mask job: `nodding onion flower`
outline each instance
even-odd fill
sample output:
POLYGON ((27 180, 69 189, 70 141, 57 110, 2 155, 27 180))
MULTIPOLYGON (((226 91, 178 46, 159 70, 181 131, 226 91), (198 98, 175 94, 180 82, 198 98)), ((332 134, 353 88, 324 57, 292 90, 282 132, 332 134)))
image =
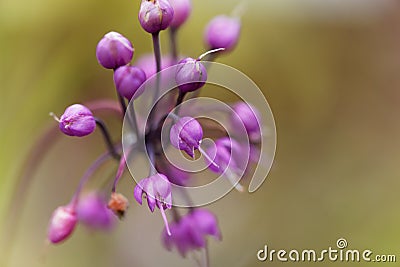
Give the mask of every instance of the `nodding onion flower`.
MULTIPOLYGON (((243 145, 233 137, 224 136, 217 139, 214 146, 204 151, 201 147, 203 136, 208 130, 208 126, 199 122, 196 118, 179 114, 178 108, 188 94, 192 97, 206 85, 208 74, 207 66, 203 60, 212 54, 213 61, 221 50, 232 51, 239 39, 241 24, 238 18, 223 16, 217 17, 210 22, 205 31, 205 41, 208 51, 197 57, 178 58, 176 42, 174 34, 187 20, 192 10, 191 0, 141 0, 138 18, 141 27, 153 37, 154 55, 145 55, 135 62, 131 62, 135 51, 131 42, 119 33, 112 31, 104 35, 98 43, 96 49, 96 57, 99 64, 106 69, 112 69, 114 82, 119 102, 98 101, 89 105, 75 104, 69 106, 59 118, 52 114, 58 123, 59 130, 66 135, 78 137, 88 136, 98 127, 101 131, 108 149, 86 171, 69 203, 55 209, 50 219, 47 236, 49 242, 56 244, 64 241, 71 236, 79 222, 92 229, 103 230, 112 229, 116 221, 115 217, 123 218, 129 206, 129 200, 116 189, 125 170, 130 153, 143 153, 132 147, 122 153, 122 142, 113 140, 106 123, 93 115, 100 111, 111 111, 129 115, 129 122, 137 132, 137 138, 145 143, 151 168, 148 177, 141 180, 133 189, 133 197, 141 206, 145 197, 150 212, 159 209, 165 226, 162 236, 163 245, 170 251, 175 246, 183 257, 193 251, 206 248, 208 235, 221 241, 221 233, 216 215, 202 208, 192 207, 183 215, 173 205, 173 184, 187 186, 194 177, 188 172, 180 169, 169 162, 162 148, 161 129, 166 121, 172 119, 169 130, 169 144, 194 158, 197 149, 205 158, 211 171, 224 175, 232 182, 239 191, 243 189, 238 180, 240 171, 247 167, 248 160, 242 154, 243 145), (156 73, 173 65, 176 87, 169 95, 171 109, 165 114, 165 110, 153 117, 149 117, 148 121, 136 120, 135 107, 127 109, 127 100, 135 103, 141 100, 147 80, 156 73), (82 196, 83 190, 99 168, 109 159, 115 159, 118 166, 111 191, 101 188, 82 196), (159 32, 169 28, 171 32, 171 55, 161 55, 160 51, 159 32), (139 128, 144 129, 144 122, 151 126, 145 131, 138 131, 139 128), (174 216, 169 223, 167 216, 174 216)), ((233 112, 227 115, 233 130, 244 126, 251 142, 252 148, 259 144, 262 128, 259 112, 250 104, 239 102, 233 105, 233 112)), ((187 195, 188 206, 191 202, 191 196, 187 195)), ((148 103, 147 98, 141 103, 148 103)))
POLYGON ((180 254, 184 257, 186 256, 188 252, 200 249, 205 248, 207 243, 206 240, 207 236, 211 236, 220 241, 222 237, 216 217, 213 213, 205 209, 195 209, 179 219, 180 220, 170 225, 171 234, 169 235, 166 229, 163 231, 162 238, 165 249, 170 250, 175 246, 180 254))
POLYGON ((172 205, 172 201, 171 188, 170 183, 166 176, 158 173, 151 176, 140 181, 136 186, 134 190, 134 196, 136 200, 139 204, 142 204, 142 198, 144 194, 146 196, 149 209, 153 212, 156 207, 160 209, 167 231, 170 235, 168 224, 164 210, 171 209, 172 205))

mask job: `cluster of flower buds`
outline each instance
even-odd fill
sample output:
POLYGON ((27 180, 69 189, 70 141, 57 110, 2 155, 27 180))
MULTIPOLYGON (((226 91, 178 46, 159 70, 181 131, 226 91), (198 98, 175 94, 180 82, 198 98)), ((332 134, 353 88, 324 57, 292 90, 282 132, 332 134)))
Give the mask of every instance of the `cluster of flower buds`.
POLYGON ((121 34, 116 32, 109 32, 101 39, 97 46, 96 53, 97 59, 100 65, 107 69, 114 69, 114 82, 118 93, 129 100, 139 97, 142 92, 142 90, 137 91, 146 80, 146 75, 144 71, 138 67, 130 66, 129 64, 134 56, 134 48, 131 42, 121 34))
MULTIPOLYGON (((115 105, 121 114, 127 113, 132 118, 131 123, 139 139, 144 140, 149 158, 150 171, 148 177, 141 180, 132 190, 134 199, 142 206, 144 196, 151 212, 159 208, 166 228, 161 236, 165 246, 169 251, 175 246, 182 256, 186 256, 189 252, 206 248, 206 237, 211 236, 218 240, 222 238, 216 216, 206 209, 192 208, 184 215, 180 215, 173 205, 172 184, 187 185, 192 177, 190 173, 186 172, 167 162, 162 150, 160 129, 168 119, 173 119, 169 131, 169 141, 173 148, 183 151, 193 159, 197 150, 204 156, 210 170, 227 177, 240 192, 243 187, 238 183, 241 170, 248 168, 248 161, 242 152, 243 144, 233 136, 227 136, 217 139, 214 146, 204 151, 201 147, 203 136, 207 129, 196 118, 188 116, 180 116, 176 110, 188 94, 192 97, 207 83, 208 75, 203 59, 214 60, 220 51, 232 51, 238 42, 241 26, 240 18, 217 15, 206 27, 204 37, 207 52, 198 57, 179 58, 175 41, 177 31, 188 19, 192 10, 191 0, 142 0, 138 16, 141 27, 152 36, 154 54, 145 54, 135 62, 131 62, 133 58, 135 50, 131 42, 121 34, 113 31, 106 34, 99 42, 96 49, 97 60, 102 67, 113 70, 115 88, 119 98, 115 105), (167 113, 157 117, 150 117, 146 125, 150 125, 144 133, 138 131, 141 121, 136 121, 135 106, 128 110, 126 100, 131 101, 131 105, 147 91, 146 81, 155 74, 171 66, 175 66, 175 76, 176 88, 172 95, 172 107, 167 113), (161 55, 160 51, 159 32, 167 29, 171 31, 170 39, 173 46, 171 54, 161 55), (174 220, 169 224, 166 211, 173 213, 174 220)), ((83 137, 92 133, 98 127, 103 135, 108 151, 97 159, 84 175, 70 203, 55 210, 49 223, 48 238, 51 243, 60 243, 69 237, 79 221, 90 228, 104 230, 111 229, 115 222, 115 215, 121 219, 127 210, 129 202, 128 198, 117 192, 116 188, 126 166, 131 150, 121 155, 121 141, 114 142, 105 123, 93 114, 98 110, 107 109, 99 101, 94 107, 75 104, 67 108, 60 118, 54 117, 58 122, 60 131, 69 136, 83 137), (99 190, 81 197, 81 191, 95 171, 106 161, 114 157, 119 165, 111 192, 99 190)), ((250 154, 253 155, 261 138, 261 122, 259 113, 253 106, 240 102, 232 105, 232 114, 228 114, 233 130, 244 126, 252 147, 250 154)))

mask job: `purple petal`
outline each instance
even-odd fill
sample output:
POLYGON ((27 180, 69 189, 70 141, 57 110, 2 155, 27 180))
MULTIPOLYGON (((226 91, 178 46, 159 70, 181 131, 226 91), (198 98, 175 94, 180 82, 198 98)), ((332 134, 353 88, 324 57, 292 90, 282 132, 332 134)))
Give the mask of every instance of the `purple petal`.
POLYGON ((151 212, 155 212, 154 211, 156 205, 156 201, 155 198, 148 194, 147 193, 147 198, 148 206, 151 212))
POLYGON ((218 239, 220 240, 222 238, 218 224, 217 220, 214 214, 207 210, 203 209, 196 209, 192 214, 193 218, 196 222, 198 227, 202 233, 213 236, 218 239))
POLYGON ((144 186, 146 182, 146 179, 142 179, 135 187, 134 190, 134 197, 137 202, 141 205, 142 205, 142 199, 144 191, 144 186))

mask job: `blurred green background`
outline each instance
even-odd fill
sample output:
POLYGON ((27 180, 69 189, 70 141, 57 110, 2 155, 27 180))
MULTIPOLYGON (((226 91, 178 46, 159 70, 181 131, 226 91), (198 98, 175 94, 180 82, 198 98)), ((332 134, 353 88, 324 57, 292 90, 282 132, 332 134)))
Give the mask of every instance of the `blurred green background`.
MULTIPOLYGON (((256 254, 265 244, 274 249, 324 249, 335 245, 337 238, 346 237, 350 249, 371 249, 377 254, 395 254, 400 257, 399 227, 400 145, 400 7, 399 1, 379 0, 249 0, 244 16, 241 41, 233 53, 218 60, 244 72, 258 84, 267 98, 275 116, 278 138, 276 158, 271 172, 263 186, 254 194, 241 194, 234 192, 209 207, 218 215, 224 239, 221 243, 210 240, 211 266, 274 266, 280 263, 257 262, 256 254)), ((0 0, 0 123, 0 205, 1 227, 9 218, 9 209, 19 200, 10 198, 19 172, 24 168, 24 159, 44 128, 54 123, 48 115, 50 111, 59 114, 71 103, 106 97, 114 97, 112 74, 99 66, 95 57, 95 45, 106 32, 115 30, 129 37, 136 49, 136 57, 151 51, 151 41, 137 23, 138 0, 104 1, 50 0, 0 0)), ((24 210, 18 220, 18 230, 11 240, 1 240, 13 249, 8 254, 9 266, 121 266, 194 266, 192 259, 182 260, 177 254, 165 251, 160 244, 161 221, 158 215, 151 216, 146 208, 134 204, 130 192, 132 185, 128 178, 124 180, 132 205, 127 217, 113 233, 93 233, 80 226, 72 238, 62 245, 48 248, 44 245, 47 223, 53 209, 67 202, 86 167, 104 147, 98 147, 100 136, 80 140, 61 137, 39 167, 25 196, 24 210)), ((182 53, 196 57, 203 51, 202 35, 204 26, 215 15, 230 12, 240 1, 195 0, 191 19, 180 32, 179 39, 182 53)), ((163 51, 167 51, 168 41, 163 33, 163 51)), ((111 165, 104 173, 112 175, 115 166, 111 165)), ((207 95, 222 97, 216 92, 205 91, 207 95)), ((324 266, 345 264, 325 261, 324 266)), ((115 137, 119 136, 117 123, 115 137)), ((310 263, 296 263, 305 266, 310 263)))

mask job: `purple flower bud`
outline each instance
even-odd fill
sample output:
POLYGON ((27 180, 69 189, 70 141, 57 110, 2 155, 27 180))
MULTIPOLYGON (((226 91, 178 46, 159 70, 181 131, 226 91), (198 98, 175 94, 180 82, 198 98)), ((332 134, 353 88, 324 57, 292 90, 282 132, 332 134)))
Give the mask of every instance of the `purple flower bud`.
POLYGON ((207 80, 207 73, 206 69, 202 63, 198 60, 191 58, 187 58, 180 61, 177 67, 177 71, 175 76, 176 82, 181 92, 191 92, 196 90, 200 88, 204 85, 207 80))
POLYGON ((141 69, 137 67, 127 65, 118 68, 114 73, 114 82, 117 90, 119 94, 125 97, 130 101, 134 95, 134 99, 138 98, 143 92, 143 86, 139 92, 138 90, 140 87, 146 80, 146 76, 145 72, 141 69))
POLYGON ((91 193, 81 198, 78 204, 76 212, 79 221, 80 221, 87 226, 91 228, 96 229, 109 230, 114 224, 114 217, 112 211, 108 209, 106 201, 103 197, 96 193, 91 193))
POLYGON ((76 225, 77 221, 77 217, 75 211, 69 206, 61 206, 56 209, 52 214, 48 228, 48 240, 54 244, 59 243, 63 241, 69 237, 72 233, 76 225))
POLYGON ((171 208, 172 203, 171 186, 169 181, 165 175, 161 174, 156 174, 140 181, 136 186, 134 190, 134 196, 136 200, 139 204, 142 204, 142 197, 144 193, 147 198, 149 209, 153 212, 156 206, 160 209, 167 209, 171 208))
POLYGON ((192 5, 191 4, 191 0, 169 0, 170 3, 173 8, 174 12, 174 16, 172 21, 171 23, 171 27, 176 28, 180 27, 186 21, 189 16, 191 12, 192 5))
POLYGON ((261 123, 260 116, 258 110, 254 107, 250 105, 243 102, 237 102, 233 107, 233 111, 234 111, 231 115, 231 122, 233 130, 240 129, 244 126, 247 132, 250 141, 258 142, 261 138, 261 132, 260 127, 261 123))
POLYGON ((170 227, 171 235, 167 235, 167 231, 163 231, 162 238, 163 243, 167 250, 171 250, 175 245, 182 257, 185 257, 188 252, 198 249, 204 248, 206 245, 206 236, 214 236, 218 241, 222 238, 216 217, 210 211, 203 209, 196 209, 180 219, 179 222, 173 223, 170 227))
POLYGON ((170 24, 172 20, 174 15, 174 11, 171 5, 168 0, 142 0, 139 12, 139 21, 143 29, 147 32, 153 34, 157 33, 162 30, 165 30, 170 24))
POLYGON ((207 26, 204 35, 204 40, 207 46, 211 49, 224 48, 228 51, 233 49, 237 43, 240 35, 241 25, 239 18, 229 17, 225 15, 220 15, 211 20, 207 26))
MULTIPOLYGON (((145 72, 147 79, 153 76, 157 72, 156 70, 156 66, 154 54, 145 54, 135 61, 135 66, 140 68, 145 72)), ((163 55, 161 61, 161 68, 162 70, 167 68, 173 65, 173 58, 169 55, 163 55)))
POLYGON ((90 134, 94 131, 96 127, 96 123, 92 113, 88 108, 80 104, 75 104, 68 107, 64 112, 64 113, 59 120, 59 129, 65 134, 71 136, 75 136, 80 137, 85 136, 90 134))
POLYGON ((116 32, 109 32, 101 39, 97 46, 96 52, 96 56, 99 64, 108 69, 115 69, 119 67, 123 66, 129 63, 132 59, 134 53, 134 49, 130 41, 122 35, 116 32))
POLYGON ((197 120, 191 117, 182 117, 171 127, 170 134, 170 141, 172 145, 176 148, 184 151, 190 156, 194 159, 194 150, 199 148, 201 142, 203 137, 203 131, 201 126, 197 120))

